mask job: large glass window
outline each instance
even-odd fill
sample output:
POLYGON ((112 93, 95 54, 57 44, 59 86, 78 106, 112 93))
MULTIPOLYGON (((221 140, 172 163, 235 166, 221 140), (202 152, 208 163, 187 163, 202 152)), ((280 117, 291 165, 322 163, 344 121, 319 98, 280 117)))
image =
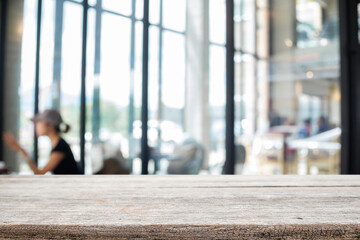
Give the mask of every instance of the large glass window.
POLYGON ((278 174, 312 174, 317 173, 334 174, 339 173, 340 159, 340 98, 339 75, 339 55, 338 2, 333 0, 320 1, 311 1, 305 0, 297 1, 271 0, 271 15, 269 1, 261 0, 239 0, 236 5, 241 10, 235 11, 235 32, 239 33, 236 37, 236 54, 235 58, 236 74, 236 127, 235 131, 237 144, 243 145, 246 156, 243 173, 278 174))
POLYGON ((182 129, 183 121, 182 110, 185 106, 185 55, 184 46, 185 48, 184 36, 172 32, 164 31, 163 36, 163 53, 162 57, 163 61, 162 78, 163 79, 161 89, 162 87, 162 96, 161 100, 163 105, 164 110, 163 115, 164 120, 169 120, 176 124, 178 128, 182 129))
MULTIPOLYGON (((43 1, 43 7, 40 56, 40 81, 39 112, 51 108, 58 109, 61 113, 65 121, 71 125, 71 131, 65 137, 67 141, 71 144, 76 160, 80 157, 79 135, 80 127, 80 102, 81 80, 81 57, 82 35, 82 5, 65 1, 43 1)), ((46 137, 39 137, 39 166, 44 166, 48 160, 51 147, 50 142, 46 137)))
MULTIPOLYGON (((209 46, 207 50, 209 58, 208 93, 209 99, 208 98, 209 110, 209 122, 207 128, 203 131, 209 131, 210 142, 207 147, 208 151, 206 155, 208 156, 207 163, 210 173, 215 174, 221 174, 225 159, 225 128, 226 130, 225 119, 226 93, 226 52, 225 48, 226 34, 226 0, 211 0, 209 3, 209 46)), ((207 139, 203 139, 204 145, 206 140, 207 139)))
POLYGON ((60 84, 56 83, 60 86, 60 111, 65 121, 72 126, 71 127, 70 131, 64 136, 71 146, 76 159, 80 160, 80 144, 79 140, 80 124, 80 104, 81 82, 81 66, 82 60, 81 56, 82 42, 82 5, 66 2, 64 3, 63 22, 61 65, 61 77, 60 84))
MULTIPOLYGON (((24 15, 23 28, 21 60, 21 76, 19 92, 20 99, 19 106, 20 115, 19 128, 19 143, 30 153, 32 153, 34 143, 33 132, 34 130, 32 122, 28 120, 32 117, 34 110, 34 93, 35 83, 34 79, 35 75, 35 66, 36 32, 36 22, 37 6, 35 1, 26 1, 24 4, 24 15)), ((26 164, 21 164, 24 162, 19 159, 20 166, 18 171, 25 172, 30 172, 30 170, 26 164)))
MULTIPOLYGON (((309 0, 234 0, 234 30, 235 49, 233 62, 235 71, 235 122, 236 174, 296 174, 339 173, 340 159, 340 74, 338 1, 334 0, 313 1, 309 0)), ((42 2, 40 48, 39 111, 53 107, 61 112, 65 121, 72 125, 72 130, 65 136, 76 156, 80 160, 80 142, 81 90, 86 89, 85 173, 91 174, 102 170, 105 161, 116 159, 120 164, 119 172, 141 174, 141 122, 143 63, 143 14, 144 8, 142 0, 89 0, 87 38, 86 85, 81 87, 83 15, 83 0, 47 0, 42 2)), ((149 172, 157 174, 221 174, 225 160, 226 100, 226 0, 176 0, 149 0, 149 69, 148 142, 150 149, 149 172)), ((24 0, 21 52, 21 79, 18 89, 19 99, 13 103, 19 117, 19 135, 20 141, 30 153, 34 144, 32 123, 28 120, 32 115, 35 108, 35 80, 37 9, 37 1, 24 0)), ((39 142, 39 163, 42 167, 47 162, 51 146, 46 138, 40 137, 39 142)), ((29 172, 29 168, 22 164, 19 171, 29 172)))
POLYGON ((88 71, 87 76, 87 109, 86 142, 86 156, 87 173, 95 173, 101 171, 105 163, 115 160, 119 162, 121 168, 113 169, 114 173, 128 173, 131 169, 133 163, 139 167, 139 160, 141 132, 137 127, 140 119, 142 73, 141 69, 142 47, 142 23, 131 19, 131 15, 142 16, 139 12, 132 9, 132 1, 119 2, 98 0, 94 7, 89 9, 88 57, 87 64, 88 71), (130 15, 128 17, 121 14, 130 15))
POLYGON ((226 1, 224 0, 210 0, 209 3, 209 36, 210 42, 221 44, 225 45, 226 37, 226 1))
POLYGON ((210 123, 206 131, 210 131, 210 136, 209 163, 209 167, 212 173, 222 174, 222 167, 225 161, 225 116, 226 94, 226 71, 225 66, 226 60, 226 52, 224 46, 210 45, 209 50, 209 108, 210 123))
MULTIPOLYGON (((55 1, 48 1, 42 6, 44 6, 42 22, 42 26, 41 43, 42 41, 40 52, 40 80, 39 99, 39 111, 43 111, 45 109, 52 108, 52 98, 55 98, 59 96, 59 86, 60 74, 57 74, 56 79, 53 86, 53 68, 52 68, 54 61, 54 33, 55 5, 55 1)), ((38 147, 39 157, 38 162, 39 166, 44 166, 48 159, 48 154, 51 148, 50 142, 46 137, 41 137, 37 140, 39 141, 38 147)), ((58 65, 60 60, 62 59, 56 58, 58 65)))
POLYGON ((306 0, 301 0, 296 3, 296 20, 297 46, 300 48, 322 46, 327 46, 331 42, 338 40, 338 21, 336 13, 337 10, 334 2, 329 1, 323 2, 312 1, 306 0))
POLYGON ((163 26, 166 28, 171 29, 182 32, 185 31, 186 17, 186 1, 184 0, 175 1, 169 0, 162 0, 163 8, 163 26))
POLYGON ((104 9, 115 12, 123 14, 129 16, 132 14, 132 1, 130 0, 123 0, 119 1, 109 0, 99 0, 102 1, 103 7, 104 9))
POLYGON ((161 174, 167 173, 168 165, 168 154, 173 154, 173 147, 183 139, 184 131, 185 84, 185 74, 186 70, 185 65, 185 25, 186 1, 150 0, 150 23, 149 38, 149 101, 148 142, 150 149, 150 157, 149 172, 161 174))

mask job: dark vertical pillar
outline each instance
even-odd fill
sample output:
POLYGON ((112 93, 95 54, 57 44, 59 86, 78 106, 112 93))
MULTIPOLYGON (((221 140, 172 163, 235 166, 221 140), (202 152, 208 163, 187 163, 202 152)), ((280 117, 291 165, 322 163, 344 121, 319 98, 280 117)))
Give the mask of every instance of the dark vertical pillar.
MULTIPOLYGON (((3 123, 4 115, 4 79, 5 75, 4 71, 5 67, 5 54, 6 30, 7 4, 7 0, 3 0, 2 2, 1 0, 1 15, 0 38, 0 135, 4 130, 4 121, 3 123)), ((1 136, 0 137, 0 161, 3 160, 3 145, 2 136, 1 136)))
POLYGON ((82 41, 83 39, 82 46, 82 59, 81 80, 81 97, 80 102, 81 100, 80 113, 80 159, 82 170, 84 173, 85 171, 85 148, 86 118, 86 61, 87 39, 87 26, 88 4, 88 0, 83 0, 83 30, 82 41))
POLYGON ((53 83, 52 87, 54 91, 52 92, 55 93, 52 97, 52 108, 55 109, 60 110, 60 99, 61 93, 60 95, 61 90, 60 89, 61 79, 62 47, 62 43, 63 23, 64 1, 62 0, 57 0, 56 2, 55 13, 55 25, 54 48, 54 53, 53 76, 53 83))
MULTIPOLYGON (((34 98, 35 102, 34 110, 34 114, 37 114, 39 111, 39 82, 40 62, 40 53, 41 29, 42 9, 42 0, 38 0, 37 21, 37 26, 36 47, 36 53, 35 74, 35 94, 34 98)), ((38 160, 38 143, 35 131, 34 132, 34 154, 33 159, 37 164, 38 160)))
POLYGON ((95 81, 93 93, 92 122, 92 142, 95 143, 99 141, 99 132, 101 124, 100 111, 100 78, 101 56, 101 36, 102 14, 102 0, 98 0, 95 7, 96 11, 95 34, 95 52, 94 71, 95 81))
POLYGON ((144 0, 143 30, 143 67, 142 98, 142 134, 141 145, 142 153, 141 151, 142 167, 142 174, 148 174, 149 151, 147 134, 148 130, 147 122, 148 120, 148 56, 149 34, 149 0, 144 0))
POLYGON ((360 148, 357 146, 360 141, 360 67, 360 49, 358 31, 358 4, 360 4, 360 0, 346 0, 348 1, 339 0, 340 28, 341 64, 341 99, 342 135, 341 139, 342 143, 341 162, 341 174, 360 174, 360 148))
POLYGON ((226 160, 224 168, 224 174, 234 174, 235 164, 235 146, 234 142, 235 140, 234 133, 234 122, 235 118, 234 113, 234 66, 234 24, 233 17, 234 19, 233 6, 233 0, 227 0, 226 3, 226 160))

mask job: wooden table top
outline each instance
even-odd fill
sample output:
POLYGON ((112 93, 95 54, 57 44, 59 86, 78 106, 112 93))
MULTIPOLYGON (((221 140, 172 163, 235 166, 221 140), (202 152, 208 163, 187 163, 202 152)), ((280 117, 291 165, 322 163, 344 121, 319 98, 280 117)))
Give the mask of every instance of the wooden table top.
POLYGON ((87 239, 120 238, 138 238, 161 239, 173 238, 194 239, 360 239, 360 176, 187 176, 113 176, 0 176, 0 238, 40 239, 55 238, 87 239))

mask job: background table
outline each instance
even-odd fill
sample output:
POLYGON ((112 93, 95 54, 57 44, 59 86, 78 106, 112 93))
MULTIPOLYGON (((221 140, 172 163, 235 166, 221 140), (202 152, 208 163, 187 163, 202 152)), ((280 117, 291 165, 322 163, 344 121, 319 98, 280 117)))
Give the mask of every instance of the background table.
POLYGON ((122 238, 147 238, 164 239, 168 238, 237 239, 360 239, 360 176, 0 176, 0 238, 40 239, 57 238, 83 239, 122 238))

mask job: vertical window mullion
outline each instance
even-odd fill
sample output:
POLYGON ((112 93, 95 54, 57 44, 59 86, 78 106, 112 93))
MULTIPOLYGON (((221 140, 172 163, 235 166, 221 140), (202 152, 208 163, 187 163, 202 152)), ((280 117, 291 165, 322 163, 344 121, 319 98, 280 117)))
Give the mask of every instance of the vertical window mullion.
MULTIPOLYGON (((40 49, 41 33, 41 29, 42 9, 42 0, 38 0, 37 17, 37 23, 36 44, 35 75, 35 79, 34 106, 34 115, 36 115, 39 111, 39 82, 40 62, 40 49)), ((33 159, 36 164, 38 163, 38 142, 35 130, 34 128, 34 146, 33 159)))
POLYGON ((226 155, 225 170, 225 174, 234 174, 235 170, 235 162, 234 125, 234 119, 235 121, 234 112, 234 20, 233 5, 233 0, 227 0, 226 3, 226 155))
POLYGON ((85 141, 86 125, 85 127, 86 119, 86 60, 87 38, 87 28, 88 4, 88 0, 83 0, 83 18, 82 51, 82 59, 81 80, 81 95, 80 99, 81 103, 80 108, 81 108, 80 115, 80 159, 82 170, 84 173, 85 171, 85 141))
POLYGON ((101 57, 101 39, 102 17, 102 0, 97 0, 95 7, 96 14, 95 21, 95 52, 94 71, 94 75, 96 80, 93 91, 93 96, 92 119, 92 143, 99 143, 99 130, 101 125, 100 108, 100 79, 101 57))
POLYGON ((143 57, 142 76, 143 74, 142 81, 142 129, 141 148, 142 170, 142 174, 148 174, 149 151, 147 131, 148 127, 147 120, 148 122, 148 58, 149 36, 149 0, 144 0, 144 4, 143 27, 143 57))
POLYGON ((51 92, 56 94, 52 96, 52 108, 60 111, 61 82, 62 54, 62 41, 63 27, 64 5, 64 1, 62 0, 58 0, 55 4, 55 18, 54 43, 53 76, 53 83, 52 87, 54 91, 51 92))
MULTIPOLYGON (((5 65, 5 46, 6 36, 6 32, 7 4, 7 0, 5 0, 1 2, 1 21, 0 50, 0 132, 3 132, 4 126, 3 127, 4 111, 4 103, 5 99, 4 92, 4 83, 5 71, 4 73, 5 65)), ((2 138, 0 138, 0 159, 4 158, 3 157, 3 145, 2 138)))

